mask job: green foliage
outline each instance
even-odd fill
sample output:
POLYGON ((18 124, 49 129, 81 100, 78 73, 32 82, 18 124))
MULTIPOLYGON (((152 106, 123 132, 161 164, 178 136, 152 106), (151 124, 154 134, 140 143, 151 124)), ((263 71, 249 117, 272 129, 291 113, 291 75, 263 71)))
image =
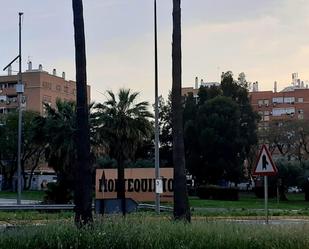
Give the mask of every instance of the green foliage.
POLYGON ((184 113, 185 143, 187 168, 196 177, 199 183, 203 182, 217 184, 219 179, 223 179, 236 182, 240 181, 243 174, 242 168, 244 160, 249 157, 253 147, 257 142, 257 133, 256 135, 258 115, 252 111, 246 86, 244 75, 241 76, 239 81, 234 81, 231 71, 222 75, 222 81, 220 86, 202 87, 199 90, 199 98, 197 102, 191 94, 186 99, 184 113))
POLYGON ((166 102, 162 96, 159 97, 159 122, 160 132, 159 136, 160 144, 160 166, 167 166, 172 167, 173 165, 172 144, 172 120, 171 99, 171 93, 169 93, 168 99, 166 102))
POLYGON ((301 164, 297 161, 278 160, 277 162, 276 160, 276 165, 278 169, 278 173, 277 178, 282 179, 283 183, 286 187, 293 186, 302 186, 304 182, 304 173, 305 175, 304 169, 301 164))
POLYGON ((44 198, 44 203, 47 204, 60 204, 69 203, 73 198, 73 194, 70 187, 67 186, 67 184, 61 181, 60 182, 54 183, 48 183, 47 188, 47 189, 45 192, 46 194, 44 198))
MULTIPOLYGON (((18 120, 18 112, 12 112, 5 115, 1 115, 0 120, 0 166, 2 169, 2 173, 4 176, 5 188, 12 188, 12 178, 16 171, 17 167, 17 162, 18 120)), ((29 188, 31 186, 26 184, 25 167, 34 171, 43 157, 45 144, 44 140, 39 136, 40 132, 40 127, 37 121, 39 114, 35 112, 26 111, 23 112, 22 129, 22 141, 21 164, 22 174, 24 178, 25 188, 29 188)))
POLYGON ((96 162, 98 166, 98 168, 104 168, 102 169, 113 168, 117 168, 117 162, 116 160, 109 157, 110 156, 104 156, 106 157, 102 157, 98 158, 96 162))
POLYGON ((239 200, 239 196, 238 192, 239 192, 237 188, 228 188, 222 187, 215 185, 205 185, 203 186, 199 186, 197 189, 197 196, 202 199, 224 200, 238 201, 239 200))
POLYGON ((45 200, 48 203, 68 203, 72 197, 70 193, 73 191, 74 183, 74 176, 76 161, 76 142, 75 144, 76 136, 76 107, 75 102, 62 101, 57 99, 55 108, 46 104, 44 105, 45 111, 45 116, 36 118, 40 128, 40 137, 46 142, 45 153, 45 157, 48 163, 48 165, 54 169, 57 175, 57 184, 50 184, 45 200))
POLYGON ((148 102, 143 102, 135 103, 139 93, 133 92, 129 89, 120 89, 117 96, 111 91, 107 91, 108 99, 102 104, 97 104, 95 107, 95 112, 93 115, 97 125, 94 129, 98 135, 100 140, 105 142, 109 156, 116 159, 118 163, 130 159, 134 159, 136 151, 141 144, 152 135, 153 130, 152 123, 148 120, 154 116, 148 111, 148 102))
POLYGON ((137 249, 142 248, 157 249, 190 248, 199 249, 206 248, 235 249, 264 249, 268 248, 277 249, 303 249, 309 247, 309 242, 307 234, 308 225, 301 225, 275 226, 236 224, 225 222, 209 222, 199 221, 190 225, 179 222, 161 221, 150 220, 145 217, 137 217, 140 219, 129 219, 125 220, 115 219, 107 219, 102 223, 95 223, 91 228, 77 229, 71 224, 56 224, 44 226, 34 226, 25 228, 13 229, 8 231, 2 232, 0 239, 0 248, 17 249, 21 248, 25 249, 42 248, 47 249, 51 248, 56 249, 108 248, 137 249))

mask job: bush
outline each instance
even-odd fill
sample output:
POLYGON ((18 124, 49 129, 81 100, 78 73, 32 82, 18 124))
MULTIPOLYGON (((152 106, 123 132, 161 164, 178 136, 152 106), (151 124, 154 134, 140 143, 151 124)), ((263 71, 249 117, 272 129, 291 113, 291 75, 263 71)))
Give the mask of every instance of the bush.
MULTIPOLYGON (((264 187, 262 186, 258 186, 253 189, 255 194, 257 198, 264 198, 264 187)), ((276 197, 277 194, 276 187, 269 186, 268 189, 268 196, 269 198, 273 198, 276 197)))
POLYGON ((44 197, 44 203, 47 204, 65 204, 70 203, 73 198, 71 191, 70 191, 66 185, 58 183, 48 183, 47 186, 47 190, 45 191, 46 195, 44 197))
POLYGON ((305 201, 309 201, 309 180, 307 180, 304 185, 305 199, 305 201))
POLYGON ((229 200, 234 201, 239 200, 239 190, 236 188, 227 188, 214 185, 204 185, 206 186, 201 186, 197 188, 197 195, 200 199, 204 199, 223 200, 229 200))

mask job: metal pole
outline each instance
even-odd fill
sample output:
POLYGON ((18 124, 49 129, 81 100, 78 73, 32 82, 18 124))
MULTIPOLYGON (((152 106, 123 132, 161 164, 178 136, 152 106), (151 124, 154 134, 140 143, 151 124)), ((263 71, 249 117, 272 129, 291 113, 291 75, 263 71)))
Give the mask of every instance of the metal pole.
POLYGON ((268 217, 268 180, 267 176, 264 176, 264 190, 265 206, 265 211, 266 223, 267 225, 269 220, 268 217))
POLYGON ((22 187, 21 176, 21 158, 22 128, 22 100, 23 96, 22 77, 22 66, 21 45, 21 18, 23 14, 24 13, 19 13, 19 64, 18 85, 17 87, 18 99, 19 116, 18 121, 18 155, 17 161, 18 159, 17 172, 17 200, 17 204, 20 205, 21 203, 21 191, 22 187))
MULTIPOLYGON (((154 0, 154 24, 155 52, 155 179, 159 179, 160 175, 159 156, 159 123, 158 118, 159 120, 158 101, 158 65, 157 36, 157 11, 156 0, 154 0)), ((156 192, 156 211, 159 215, 160 213, 160 194, 156 192)))

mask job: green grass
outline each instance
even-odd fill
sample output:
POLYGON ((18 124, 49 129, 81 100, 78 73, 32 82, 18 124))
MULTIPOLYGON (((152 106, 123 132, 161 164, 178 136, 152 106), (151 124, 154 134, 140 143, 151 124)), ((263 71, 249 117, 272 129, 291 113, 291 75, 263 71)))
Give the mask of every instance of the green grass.
MULTIPOLYGON (((257 199, 253 193, 240 193, 240 197, 239 201, 229 201, 207 200, 202 200, 196 197, 190 197, 190 204, 192 207, 207 208, 219 208, 242 209, 264 209, 264 199, 257 199)), ((268 205, 270 209, 283 209, 287 210, 304 209, 309 208, 309 203, 304 201, 304 194, 288 194, 287 196, 289 200, 287 201, 277 203, 277 199, 273 198, 269 199, 269 205, 268 205)))
MULTIPOLYGON (((31 200, 35 200, 42 201, 44 197, 45 193, 44 191, 23 191, 22 194, 22 199, 31 200)), ((8 191, 0 191, 0 198, 11 199, 15 199, 17 198, 17 194, 16 192, 8 191)))
POLYGON ((59 220, 72 219, 74 215, 75 214, 71 211, 51 212, 50 212, 28 211, 1 211, 0 214, 0 222, 10 223, 17 224, 21 223, 26 224, 32 224, 33 222, 40 221, 51 221, 59 220))
POLYGON ((132 216, 126 219, 116 218, 103 219, 103 222, 96 222, 92 227, 80 230, 76 229, 73 225, 71 221, 46 225, 47 226, 30 226, 13 229, 1 232, 0 241, 0 248, 13 249, 31 249, 42 248, 47 249, 51 248, 56 249, 82 249, 92 248, 99 249, 103 248, 118 249, 172 249, 176 248, 193 249, 297 249, 309 249, 309 225, 296 225, 276 226, 236 224, 224 222, 203 222, 199 221, 188 224, 173 222, 166 220, 154 220, 147 217, 136 217, 132 216))

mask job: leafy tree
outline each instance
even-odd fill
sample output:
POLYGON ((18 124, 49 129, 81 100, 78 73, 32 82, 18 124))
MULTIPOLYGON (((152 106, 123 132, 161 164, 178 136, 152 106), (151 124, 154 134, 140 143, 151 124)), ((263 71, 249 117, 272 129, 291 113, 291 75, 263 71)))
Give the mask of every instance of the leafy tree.
MULTIPOLYGON (((22 125, 23 133, 22 145, 21 160, 21 167, 24 185, 24 189, 30 189, 33 173, 42 161, 44 153, 45 145, 44 141, 38 135, 38 125, 36 121, 38 114, 34 112, 29 111, 25 111, 23 117, 23 127, 22 125), (26 174, 26 170, 30 169, 30 174, 28 180, 28 174, 26 174)), ((17 141, 18 119, 18 112, 13 112, 8 114, 1 117, 0 124, 0 165, 2 169, 2 172, 5 177, 7 188, 12 188, 13 177, 17 169, 17 141)))
POLYGON ((76 114, 77 134, 76 138, 77 160, 76 164, 77 166, 75 177, 75 189, 74 193, 75 213, 75 222, 79 227, 92 222, 92 168, 90 154, 90 135, 89 118, 87 96, 87 86, 86 63, 85 35, 84 30, 83 5, 82 0, 72 0, 73 9, 75 48, 76 79, 77 93, 76 106, 77 104, 76 114))
POLYGON ((206 176, 207 182, 216 183, 222 178, 237 182, 241 173, 241 161, 240 154, 242 147, 239 137, 240 131, 239 127, 240 125, 240 110, 236 103, 229 98, 221 96, 219 96, 211 100, 210 100, 200 107, 197 118, 197 124, 199 143, 201 148, 205 148, 201 152, 202 157, 207 159, 204 162, 204 171, 201 175, 206 176))
POLYGON ((290 161, 282 159, 276 161, 276 165, 278 169, 278 175, 274 178, 276 178, 279 186, 279 194, 280 200, 284 201, 288 201, 286 194, 286 192, 289 186, 302 186, 304 182, 305 176, 305 169, 302 164, 301 164, 297 161, 290 161))
POLYGON ((186 183, 185 165, 184 146, 183 121, 183 115, 181 91, 182 79, 182 67, 181 36, 181 0, 173 0, 173 31, 172 54, 172 123, 173 145, 174 178, 174 218, 177 220, 185 220, 190 222, 191 218, 188 199, 188 195, 186 183))
POLYGON ((160 137, 159 135, 160 141, 160 165, 164 167, 165 166, 172 167, 173 165, 172 143, 172 122, 171 101, 171 93, 170 93, 166 102, 162 96, 159 97, 159 117, 160 137))
POLYGON ((97 124, 96 131, 100 138, 105 141, 107 148, 107 152, 111 158, 117 159, 118 179, 117 198, 122 199, 122 211, 125 215, 125 193, 124 170, 126 162, 133 159, 138 148, 142 143, 152 135, 153 131, 153 127, 149 119, 154 116, 148 111, 148 102, 143 101, 136 104, 136 100, 139 95, 139 92, 133 92, 129 89, 120 89, 116 97, 112 91, 107 91, 108 99, 102 104, 98 104, 94 107, 96 111, 94 115, 97 124))
POLYGON ((302 120, 298 120, 284 121, 277 120, 277 121, 270 122, 268 129, 263 130, 260 135, 262 141, 268 144, 272 153, 279 152, 280 157, 289 160, 295 159, 299 161, 307 160, 309 155, 309 127, 306 121, 302 120))
POLYGON ((191 95, 186 98, 184 112, 185 142, 187 166, 190 172, 197 177, 198 183, 207 182, 216 183, 222 179, 238 182, 243 175, 242 168, 245 158, 251 165, 254 160, 249 160, 255 153, 255 146, 257 143, 257 122, 259 117, 252 109, 249 99, 247 85, 244 74, 240 74, 239 81, 235 81, 231 72, 222 73, 222 81, 220 86, 205 87, 201 87, 198 94, 199 98, 197 102, 191 95))

